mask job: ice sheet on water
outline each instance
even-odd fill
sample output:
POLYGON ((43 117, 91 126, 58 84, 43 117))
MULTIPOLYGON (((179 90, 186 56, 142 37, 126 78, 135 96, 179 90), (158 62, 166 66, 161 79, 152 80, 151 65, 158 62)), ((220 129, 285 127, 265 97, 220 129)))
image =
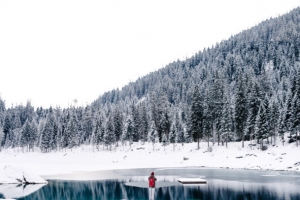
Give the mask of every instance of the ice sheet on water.
MULTIPOLYGON (((147 188, 149 187, 149 183, 146 181, 143 181, 139 182, 128 182, 124 184, 127 186, 129 186, 143 188, 147 188)), ((155 186, 156 188, 167 187, 179 185, 181 184, 177 182, 156 182, 155 186)))
POLYGON ((141 168, 137 169, 122 169, 114 170, 115 173, 125 176, 150 176, 151 172, 154 172, 158 169, 156 168, 141 168))

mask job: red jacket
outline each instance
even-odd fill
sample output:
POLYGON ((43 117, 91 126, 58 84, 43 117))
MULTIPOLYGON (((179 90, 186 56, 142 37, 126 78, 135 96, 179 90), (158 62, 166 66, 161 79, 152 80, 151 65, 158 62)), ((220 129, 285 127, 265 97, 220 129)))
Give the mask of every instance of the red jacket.
POLYGON ((148 178, 149 186, 149 187, 154 188, 155 188, 155 181, 157 180, 155 176, 153 175, 152 175, 148 178), (151 185, 150 181, 153 177, 154 181, 154 182, 152 186, 151 185))

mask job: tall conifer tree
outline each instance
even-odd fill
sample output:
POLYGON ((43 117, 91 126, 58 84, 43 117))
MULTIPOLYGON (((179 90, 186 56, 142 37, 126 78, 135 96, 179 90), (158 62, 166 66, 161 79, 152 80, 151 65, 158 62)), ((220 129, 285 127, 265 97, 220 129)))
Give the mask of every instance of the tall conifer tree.
POLYGON ((199 143, 203 136, 203 114, 204 110, 203 105, 203 98, 199 90, 199 87, 195 85, 192 101, 190 116, 190 120, 191 126, 190 128, 195 142, 196 140, 198 144, 198 149, 200 148, 200 144, 199 143))
POLYGON ((244 147, 244 133, 247 117, 246 99, 245 92, 245 87, 242 73, 243 72, 239 71, 237 82, 236 90, 235 109, 235 120, 236 132, 238 136, 242 141, 242 147, 244 147))

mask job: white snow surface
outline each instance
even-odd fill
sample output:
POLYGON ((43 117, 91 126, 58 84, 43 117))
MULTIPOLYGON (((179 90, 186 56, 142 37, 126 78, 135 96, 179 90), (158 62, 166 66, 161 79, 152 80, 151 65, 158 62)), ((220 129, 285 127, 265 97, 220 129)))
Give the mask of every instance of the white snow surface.
MULTIPOLYGON (((154 149, 151 143, 135 143, 130 146, 128 145, 124 146, 120 145, 110 151, 101 145, 99 151, 91 146, 79 146, 81 147, 60 151, 47 153, 35 152, 23 152, 19 149, 15 149, 3 150, 0 154, 0 169, 4 169, 5 166, 19 167, 28 173, 33 172, 41 176, 46 179, 51 179, 51 175, 56 178, 64 174, 72 174, 82 172, 90 172, 104 170, 139 168, 155 168, 190 167, 208 167, 225 168, 275 170, 300 171, 300 147, 296 147, 296 143, 282 145, 279 141, 276 146, 268 145, 268 149, 264 151, 259 150, 257 146, 252 149, 249 145, 250 142, 245 142, 245 146, 243 149, 241 142, 228 143, 228 147, 215 144, 213 147, 211 142, 212 152, 207 152, 207 142, 201 142, 199 151, 197 148, 197 143, 182 144, 176 144, 174 151, 172 143, 164 148, 161 144, 155 144, 154 149)), ((3 180, 3 171, 0 171, 0 180, 3 180)), ((83 175, 79 180, 85 179, 83 175)))
POLYGON ((195 183, 196 182, 201 183, 205 183, 208 182, 204 179, 198 178, 179 178, 178 181, 182 183, 195 183))
POLYGON ((9 166, 1 166, 0 171, 0 184, 20 184, 24 183, 39 184, 45 184, 48 182, 44 180, 44 179, 32 172, 25 171, 19 168, 17 168, 9 166))

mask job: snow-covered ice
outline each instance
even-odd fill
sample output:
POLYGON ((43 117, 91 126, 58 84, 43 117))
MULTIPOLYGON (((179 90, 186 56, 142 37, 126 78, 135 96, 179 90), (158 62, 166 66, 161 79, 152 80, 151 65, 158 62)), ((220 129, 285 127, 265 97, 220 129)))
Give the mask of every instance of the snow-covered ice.
MULTIPOLYGON (((149 184, 148 181, 139 181, 135 182, 125 182, 125 185, 128 186, 143 188, 149 188, 149 184)), ((155 187, 156 188, 167 187, 179 185, 181 184, 177 182, 156 182, 155 187)))
POLYGON ((178 179, 178 182, 185 184, 195 184, 202 183, 206 183, 208 182, 204 179, 198 178, 182 178, 178 179))

